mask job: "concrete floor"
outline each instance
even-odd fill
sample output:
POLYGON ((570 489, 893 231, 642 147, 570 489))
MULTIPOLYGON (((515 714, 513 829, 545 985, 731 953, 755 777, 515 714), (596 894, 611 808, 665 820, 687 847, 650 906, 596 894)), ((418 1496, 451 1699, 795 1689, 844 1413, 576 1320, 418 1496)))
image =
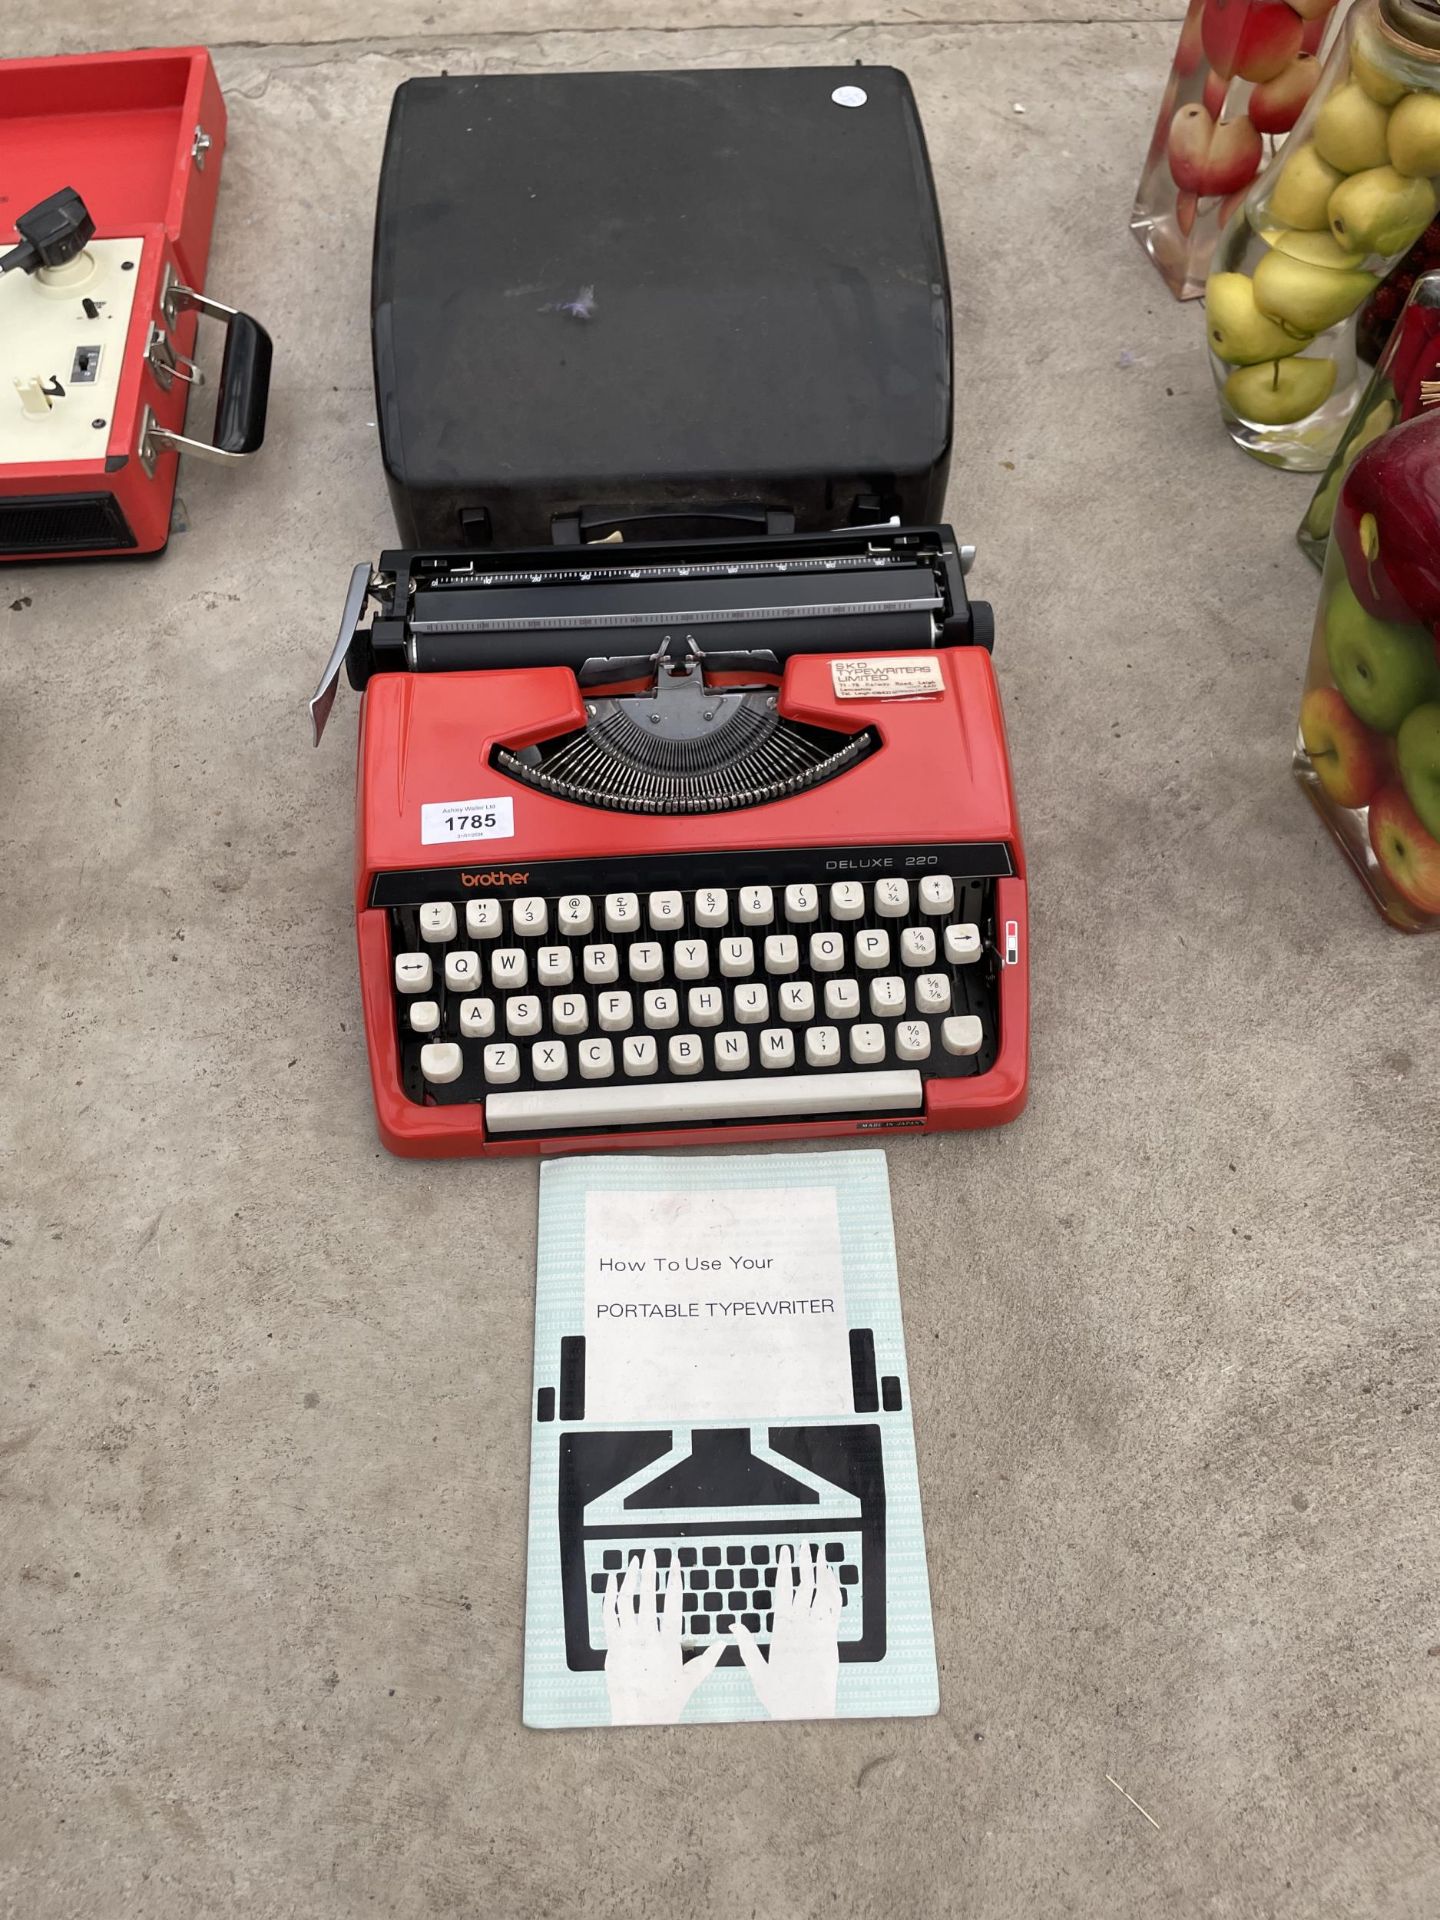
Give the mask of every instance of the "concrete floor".
POLYGON ((1178 25, 1173 0, 928 0, 920 9, 865 0, 722 0, 703 29, 673 0, 638 27, 625 0, 475 0, 425 13, 376 0, 216 0, 206 19, 178 0, 7 0, 0 53, 210 37, 230 105, 230 139, 211 289, 264 317, 279 347, 269 447, 250 472, 181 471, 187 529, 160 563, 6 572, 0 604, 5 1099, 0 1507, 0 1911, 19 1920, 305 1916, 902 1916, 1421 1920, 1440 1909, 1440 1550, 1436 1532, 1439 943, 1386 932, 1286 774, 1317 577, 1290 542, 1308 487, 1241 459, 1219 429, 1195 308, 1176 308, 1126 233, 1126 214, 1178 25), (1034 1094, 1025 1119, 993 1137, 900 1140, 889 1146, 942 1677, 941 1716, 913 1722, 537 1736, 518 1724, 536 1167, 400 1164, 373 1140, 349 905, 355 701, 345 694, 321 753, 310 752, 303 702, 331 642, 349 568, 392 537, 372 421, 366 304, 374 181, 390 93, 419 72, 856 60, 904 66, 921 96, 945 212, 957 306, 958 438, 950 509, 999 617, 998 655, 1034 879, 1034 1094))

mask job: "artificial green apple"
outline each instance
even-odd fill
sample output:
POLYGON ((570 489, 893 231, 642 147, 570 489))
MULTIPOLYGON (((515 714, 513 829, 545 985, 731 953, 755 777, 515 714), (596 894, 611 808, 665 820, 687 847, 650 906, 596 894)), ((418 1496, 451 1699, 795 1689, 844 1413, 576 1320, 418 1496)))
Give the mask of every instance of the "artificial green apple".
POLYGON ((1313 136, 1316 151, 1325 162, 1347 175, 1388 164, 1387 131, 1389 113, 1354 82, 1337 87, 1323 103, 1314 123, 1313 136))
POLYGON ((1424 914, 1440 914, 1440 840, 1428 833, 1400 785, 1385 787, 1369 805, 1368 826, 1370 843, 1381 869, 1409 905, 1424 914))
POLYGON ((1435 190, 1428 179, 1406 177, 1387 164, 1363 171, 1341 181, 1328 202, 1328 221, 1331 233, 1342 246, 1358 248, 1364 252, 1391 255, 1403 253, 1434 219, 1437 205, 1435 190))
POLYGON ((1396 79, 1369 23, 1359 23, 1350 52, 1350 68, 1352 77, 1374 101, 1387 108, 1394 106, 1407 91, 1404 79, 1396 79))
POLYGON ((1269 210, 1274 219, 1288 227, 1309 230, 1322 230, 1327 226, 1330 197, 1345 177, 1322 160, 1311 142, 1306 142, 1287 157, 1272 191, 1269 210))
POLYGON ((1257 306, 1252 281, 1247 275, 1231 272, 1211 275, 1206 288, 1207 338, 1212 349, 1220 359, 1240 367, 1277 360, 1296 352, 1306 342, 1268 318, 1257 306))
POLYGON ((1352 713, 1336 687, 1315 687, 1302 700, 1299 725, 1302 741, 1315 773, 1328 797, 1339 806, 1357 808, 1367 805, 1386 774, 1388 757, 1384 738, 1367 727, 1352 713))
POLYGON ((1396 171, 1407 176, 1434 176, 1440 173, 1440 95, 1415 92, 1405 96, 1391 113, 1387 133, 1389 161, 1396 171))
POLYGON ((1406 793, 1427 832, 1440 838, 1440 703, 1431 702, 1413 709, 1403 722, 1396 737, 1396 752, 1401 779, 1406 793))
POLYGON ((1339 323, 1355 311, 1379 283, 1374 275, 1352 269, 1338 270, 1311 264, 1278 250, 1267 253, 1256 266, 1253 278, 1255 299, 1262 312, 1295 332, 1313 336, 1339 323))
POLYGON ((1342 248, 1328 231, 1304 231, 1270 228, 1264 230, 1262 236, 1274 249, 1311 264, 1337 270, 1358 267, 1364 259, 1363 254, 1342 248))
POLYGON ((1341 487, 1351 465, 1361 452, 1387 431, 1394 424, 1396 409, 1393 397, 1380 400, 1351 431, 1340 447, 1332 470, 1315 495, 1302 523, 1301 532, 1304 539, 1316 542, 1328 540, 1341 487))
POLYGON ((1285 357, 1266 364, 1239 367, 1227 378, 1222 392, 1236 414, 1253 424, 1271 426, 1292 424, 1303 419, 1324 404, 1334 386, 1337 370, 1334 359, 1285 357))
POLYGON ((1384 621, 1366 612, 1343 577, 1332 582, 1324 617, 1325 650, 1335 680, 1349 707, 1368 726, 1392 735, 1411 711, 1439 691, 1433 643, 1424 628, 1384 621))

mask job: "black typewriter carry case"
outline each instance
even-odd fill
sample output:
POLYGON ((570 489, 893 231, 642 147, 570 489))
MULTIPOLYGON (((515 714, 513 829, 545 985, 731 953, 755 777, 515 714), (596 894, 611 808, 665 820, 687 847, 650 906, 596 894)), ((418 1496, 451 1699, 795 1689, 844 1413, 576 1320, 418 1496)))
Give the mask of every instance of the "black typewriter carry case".
POLYGON ((398 88, 389 122, 377 205, 372 292, 374 367, 382 449, 401 539, 412 546, 516 545, 606 537, 820 529, 890 518, 921 525, 941 516, 951 437, 951 319, 943 239, 921 124, 907 78, 891 68, 845 68, 420 78, 398 88))

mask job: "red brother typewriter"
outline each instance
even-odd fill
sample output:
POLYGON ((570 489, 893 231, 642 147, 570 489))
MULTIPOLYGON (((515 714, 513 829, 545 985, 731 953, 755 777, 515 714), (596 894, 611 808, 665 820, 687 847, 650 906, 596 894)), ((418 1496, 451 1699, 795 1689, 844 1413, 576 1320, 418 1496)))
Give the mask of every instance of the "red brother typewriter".
POLYGON ((966 594, 968 553, 940 523, 951 434, 950 313, 945 258, 922 134, 908 82, 888 69, 436 78, 405 84, 393 106, 377 211, 372 315, 378 422, 404 548, 356 569, 339 637, 311 709, 318 741, 343 666, 363 698, 359 751, 356 904, 364 1008, 380 1137, 402 1155, 506 1154, 989 1125, 1014 1118, 1027 1093, 1026 877, 991 655, 992 612, 966 594))

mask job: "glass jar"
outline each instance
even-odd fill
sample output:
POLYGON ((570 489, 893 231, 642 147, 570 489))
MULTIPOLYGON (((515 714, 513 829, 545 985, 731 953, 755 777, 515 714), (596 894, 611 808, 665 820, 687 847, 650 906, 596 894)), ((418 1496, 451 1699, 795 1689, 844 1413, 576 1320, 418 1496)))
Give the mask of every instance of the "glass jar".
POLYGON ((1219 231, 1236 203, 1298 119, 1322 71, 1317 56, 1334 22, 1337 0, 1190 0, 1132 211, 1130 227, 1177 299, 1190 299, 1202 294, 1219 231))
POLYGON ((1323 566, 1335 507, 1346 471, 1364 449, 1395 425, 1440 404, 1440 271, 1415 281, 1370 382, 1343 435, 1298 530, 1298 543, 1317 566, 1323 566))
POLYGON ((1293 771, 1388 921, 1408 931, 1440 928, 1440 454, 1440 412, 1431 412, 1392 429, 1359 454, 1341 482, 1301 705, 1293 771))
POLYGON ((1355 347, 1355 316, 1385 275, 1431 224, 1440 203, 1440 0, 1357 0, 1294 131, 1224 228, 1206 290, 1207 337, 1223 417, 1236 443, 1269 464, 1300 471, 1324 471, 1358 399, 1362 382, 1355 347))

